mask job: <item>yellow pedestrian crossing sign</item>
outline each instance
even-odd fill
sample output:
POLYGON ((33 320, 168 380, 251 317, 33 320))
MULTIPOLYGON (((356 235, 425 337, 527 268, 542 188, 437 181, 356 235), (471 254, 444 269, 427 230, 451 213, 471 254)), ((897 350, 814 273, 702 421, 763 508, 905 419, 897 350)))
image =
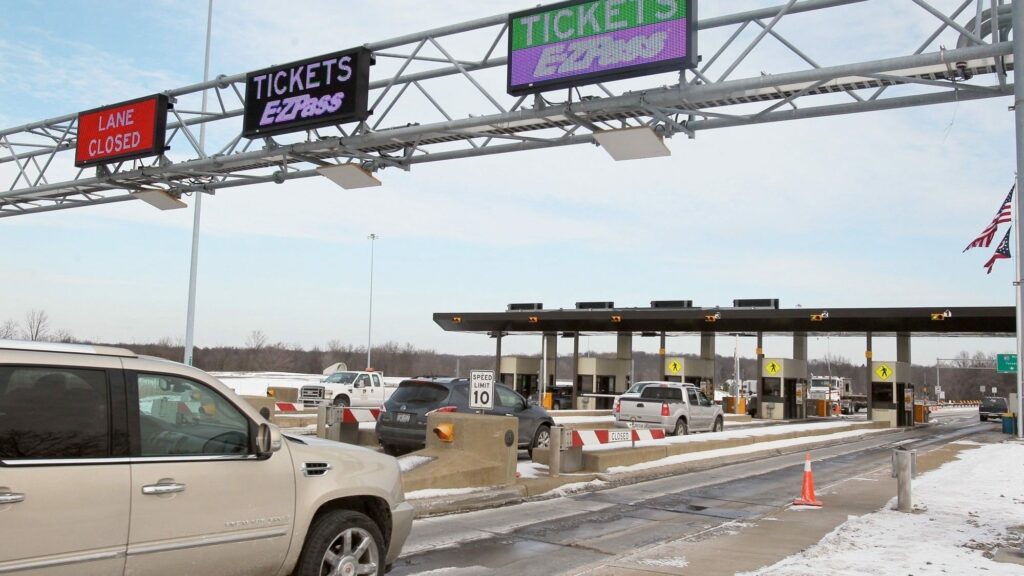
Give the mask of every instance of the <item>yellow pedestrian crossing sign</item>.
POLYGON ((673 359, 668 365, 669 372, 673 375, 678 375, 682 368, 682 363, 677 359, 673 359))
POLYGON ((883 363, 879 365, 875 371, 876 375, 883 381, 887 381, 893 376, 893 372, 892 368, 888 365, 883 363))
POLYGON ((769 375, 774 376, 778 374, 781 371, 782 367, 776 360, 772 360, 768 362, 765 368, 766 371, 769 375))

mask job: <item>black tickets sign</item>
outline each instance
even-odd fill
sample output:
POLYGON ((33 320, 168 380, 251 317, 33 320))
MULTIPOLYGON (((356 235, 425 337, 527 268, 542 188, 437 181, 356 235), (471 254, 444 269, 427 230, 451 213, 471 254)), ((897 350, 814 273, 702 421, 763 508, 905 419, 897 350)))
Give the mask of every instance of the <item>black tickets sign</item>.
POLYGON ((373 62, 373 55, 366 48, 357 48, 265 69, 247 74, 243 135, 249 138, 292 132, 330 125, 365 120, 368 116, 368 98, 369 68, 373 62))

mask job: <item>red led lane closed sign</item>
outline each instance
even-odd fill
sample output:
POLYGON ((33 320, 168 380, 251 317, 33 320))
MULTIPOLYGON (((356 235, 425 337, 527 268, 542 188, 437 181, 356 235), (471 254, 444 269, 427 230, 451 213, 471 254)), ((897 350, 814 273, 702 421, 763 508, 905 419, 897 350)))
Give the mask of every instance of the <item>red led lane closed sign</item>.
POLYGON ((243 127, 243 136, 252 138, 298 131, 335 124, 365 120, 368 116, 367 106, 369 77, 369 68, 373 63, 373 55, 364 48, 356 48, 248 73, 246 79, 246 96, 243 127))
POLYGON ((165 149, 166 115, 169 101, 164 94, 149 97, 83 112, 78 115, 78 134, 75 166, 80 167, 162 154, 165 149))

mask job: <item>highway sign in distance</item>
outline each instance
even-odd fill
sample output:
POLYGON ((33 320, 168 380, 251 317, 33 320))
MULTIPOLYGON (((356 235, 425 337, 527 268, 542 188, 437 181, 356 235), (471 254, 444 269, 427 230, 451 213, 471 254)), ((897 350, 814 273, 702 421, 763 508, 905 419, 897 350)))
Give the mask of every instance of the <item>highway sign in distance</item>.
POLYGON ((1018 359, 1017 354, 997 354, 997 372, 1002 373, 1016 373, 1018 370, 1018 359))
POLYGON ((480 370, 471 371, 470 386, 470 408, 476 410, 493 409, 495 392, 494 385, 494 371, 480 370))

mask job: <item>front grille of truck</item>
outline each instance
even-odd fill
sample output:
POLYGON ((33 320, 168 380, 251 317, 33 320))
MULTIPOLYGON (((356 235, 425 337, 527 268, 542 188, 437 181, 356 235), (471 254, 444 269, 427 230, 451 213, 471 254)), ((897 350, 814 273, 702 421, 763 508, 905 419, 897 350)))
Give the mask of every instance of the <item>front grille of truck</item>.
POLYGON ((305 408, 314 408, 319 406, 322 402, 324 395, 324 388, 320 386, 305 386, 300 389, 300 400, 302 401, 305 408))

